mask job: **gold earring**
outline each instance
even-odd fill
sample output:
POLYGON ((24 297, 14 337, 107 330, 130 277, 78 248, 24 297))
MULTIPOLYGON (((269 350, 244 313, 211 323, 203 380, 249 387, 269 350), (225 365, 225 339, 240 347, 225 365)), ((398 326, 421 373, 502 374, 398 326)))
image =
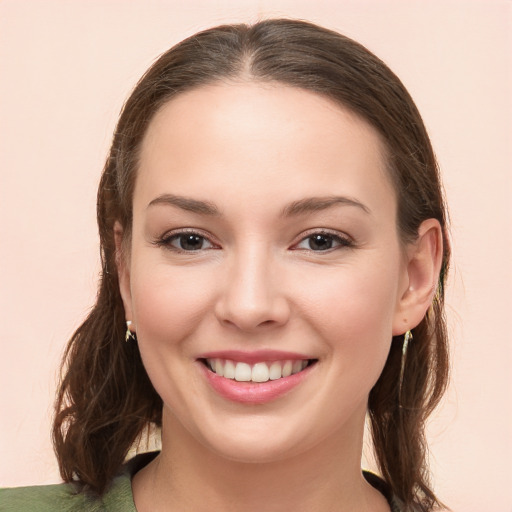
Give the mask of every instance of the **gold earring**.
POLYGON ((403 383, 404 373, 407 355, 407 351, 409 343, 413 338, 411 330, 408 330, 404 335, 403 345, 402 350, 401 364, 400 373, 399 390, 400 404, 401 408, 401 399, 403 383))
POLYGON ((130 326, 131 328, 132 322, 130 321, 126 321, 127 328, 125 336, 125 342, 127 342, 131 340, 136 341, 136 335, 135 333, 131 331, 130 326))

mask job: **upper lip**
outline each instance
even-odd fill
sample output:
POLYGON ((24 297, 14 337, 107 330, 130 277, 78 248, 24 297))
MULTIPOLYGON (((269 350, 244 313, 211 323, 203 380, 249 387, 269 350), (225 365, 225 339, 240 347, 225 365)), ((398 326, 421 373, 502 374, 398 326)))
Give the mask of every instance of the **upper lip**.
POLYGON ((313 358, 309 355, 301 354, 302 353, 274 350, 260 350, 254 351, 232 350, 221 350, 219 351, 211 351, 200 355, 197 359, 225 359, 237 362, 243 362, 249 364, 254 364, 260 362, 270 361, 301 360, 308 360, 313 358))

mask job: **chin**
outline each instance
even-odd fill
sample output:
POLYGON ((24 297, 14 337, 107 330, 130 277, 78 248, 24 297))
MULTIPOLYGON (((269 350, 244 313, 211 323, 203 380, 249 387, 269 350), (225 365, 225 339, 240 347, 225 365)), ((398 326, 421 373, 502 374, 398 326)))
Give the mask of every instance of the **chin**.
POLYGON ((276 422, 263 417, 255 418, 250 419, 246 418, 242 421, 225 421, 219 425, 209 425, 208 430, 202 429, 191 433, 194 440, 213 453, 225 459, 241 463, 253 464, 258 463, 264 464, 290 458, 304 451, 311 442, 307 442, 307 432, 301 432, 299 426, 286 425, 282 423, 282 418, 276 422))
POLYGON ((234 440, 228 445, 211 445, 217 455, 234 462, 245 464, 267 464, 282 461, 298 455, 302 452, 302 445, 300 450, 296 444, 292 443, 288 440, 284 443, 273 441, 268 443, 268 435, 265 441, 259 441, 254 439, 250 442, 234 440))

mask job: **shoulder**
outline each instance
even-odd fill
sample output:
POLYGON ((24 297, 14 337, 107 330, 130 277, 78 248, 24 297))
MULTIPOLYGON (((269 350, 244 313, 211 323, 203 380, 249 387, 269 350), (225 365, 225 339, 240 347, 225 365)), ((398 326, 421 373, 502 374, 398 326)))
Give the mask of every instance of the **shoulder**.
POLYGON ((131 478, 136 471, 157 454, 145 454, 136 457, 123 466, 120 472, 114 479, 108 491, 100 497, 81 492, 73 483, 41 486, 36 486, 0 489, 0 512, 116 512, 120 510, 124 512, 136 512, 131 487, 131 478))
POLYGON ((124 512, 136 512, 131 486, 131 479, 134 474, 157 456, 157 452, 138 454, 123 466, 118 474, 114 479, 108 491, 101 497, 89 495, 85 492, 80 492, 73 483, 0 489, 0 512, 116 512, 120 510, 124 512))
MULTIPOLYGON (((368 483, 380 492, 387 500, 391 510, 391 512, 404 512, 405 508, 401 500, 394 496, 389 485, 379 476, 372 472, 364 469, 363 474, 368 483)), ((410 512, 419 512, 415 508, 410 512)))
POLYGON ((97 502, 99 501, 77 492, 73 484, 60 484, 54 485, 23 487, 16 488, 0 489, 0 512, 32 512, 37 510, 39 512, 53 512, 57 511, 64 512, 80 511, 87 512, 98 512, 102 511, 101 504, 97 502))
POLYGON ((129 477, 121 475, 115 478, 109 490, 101 497, 89 495, 85 492, 79 492, 73 484, 63 484, 0 489, 0 512, 114 512, 120 510, 124 512, 136 512, 131 491, 131 482, 129 477))

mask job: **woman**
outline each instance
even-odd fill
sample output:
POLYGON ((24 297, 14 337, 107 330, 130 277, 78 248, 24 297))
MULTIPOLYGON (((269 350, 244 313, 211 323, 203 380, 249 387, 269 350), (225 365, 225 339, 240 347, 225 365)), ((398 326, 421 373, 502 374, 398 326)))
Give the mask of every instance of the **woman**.
POLYGON ((53 435, 61 472, 67 485, 4 491, 3 499, 13 511, 36 505, 42 510, 95 510, 179 511, 238 510, 429 511, 441 505, 428 483, 423 424, 445 390, 447 376, 447 344, 443 311, 443 289, 449 258, 444 204, 435 158, 419 113, 400 81, 381 61, 352 40, 305 22, 272 19, 254 25, 223 26, 192 36, 160 57, 141 80, 123 108, 98 191, 98 213, 103 269, 96 306, 67 346, 65 373, 58 396, 53 435), (161 427, 162 451, 137 457, 122 467, 128 451, 151 426, 161 427), (364 425, 367 412, 382 478, 360 470, 364 425))

